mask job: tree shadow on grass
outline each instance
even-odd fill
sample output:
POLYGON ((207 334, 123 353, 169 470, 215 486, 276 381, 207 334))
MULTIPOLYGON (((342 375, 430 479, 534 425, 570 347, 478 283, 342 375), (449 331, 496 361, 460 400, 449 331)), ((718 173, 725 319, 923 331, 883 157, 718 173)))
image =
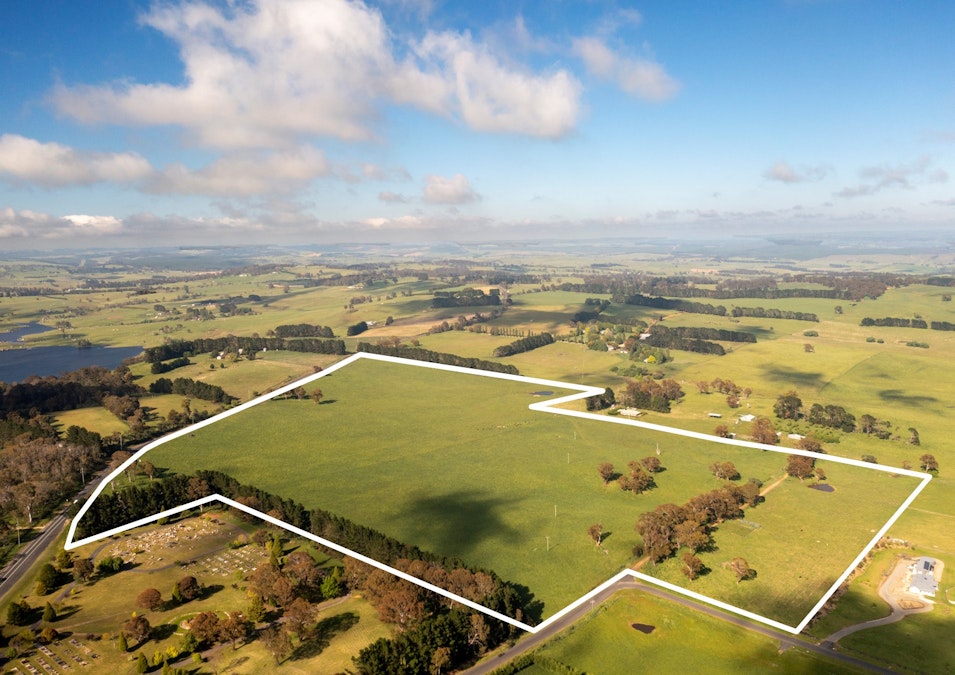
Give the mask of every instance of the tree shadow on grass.
POLYGON ((312 658, 322 653, 328 646, 333 638, 348 631, 359 622, 359 616, 353 612, 344 612, 322 620, 308 634, 299 646, 292 653, 289 660, 303 660, 312 658))
POLYGON ((170 624, 166 623, 153 626, 151 631, 150 638, 158 642, 164 640, 171 638, 176 633, 177 627, 175 624, 170 624))
POLYGON ((435 553, 452 556, 465 556, 486 540, 492 540, 503 545, 511 545, 524 541, 523 533, 505 523, 501 516, 504 511, 516 509, 522 500, 518 498, 504 498, 494 494, 471 490, 440 495, 420 495, 413 498, 404 512, 395 514, 395 518, 402 523, 402 529, 411 534, 404 535, 404 541, 430 549, 435 553))
POLYGON ((882 390, 878 392, 879 397, 883 400, 897 404, 915 407, 921 407, 933 403, 937 403, 940 401, 936 397, 905 394, 901 390, 895 389, 889 390, 882 390))
POLYGON ((764 376, 769 379, 788 385, 804 387, 821 387, 826 383, 824 374, 817 372, 805 372, 782 366, 763 367, 764 376))

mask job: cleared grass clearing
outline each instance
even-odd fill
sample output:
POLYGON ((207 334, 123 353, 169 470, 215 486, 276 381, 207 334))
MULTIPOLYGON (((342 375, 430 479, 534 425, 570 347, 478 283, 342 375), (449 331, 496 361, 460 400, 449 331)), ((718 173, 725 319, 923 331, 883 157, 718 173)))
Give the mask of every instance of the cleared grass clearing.
MULTIPOLYGON (((541 400, 536 385, 362 359, 317 381, 324 393, 323 403, 274 399, 149 451, 154 464, 186 474, 200 468, 221 470, 244 482, 318 508, 325 509, 409 543, 495 570, 502 577, 528 586, 545 604, 545 616, 556 611, 633 562, 630 551, 640 540, 632 528, 639 514, 665 502, 683 503, 694 495, 721 486, 707 469, 714 461, 733 461, 745 479, 753 476, 767 483, 783 475, 785 455, 683 437, 622 425, 527 411, 527 405, 541 400), (595 468, 606 460, 625 471, 626 462, 657 453, 667 470, 657 475, 658 488, 638 497, 623 492, 615 485, 603 487, 595 468), (596 550, 586 533, 592 523, 601 521, 607 534, 603 552, 596 550)), ((753 566, 767 573, 740 587, 730 575, 711 574, 703 592, 731 603, 763 599, 753 611, 793 625, 803 618, 827 586, 834 581, 915 486, 916 480, 839 464, 831 468, 837 492, 812 494, 801 484, 784 484, 746 518, 760 519, 759 546, 754 546, 753 566), (815 531, 838 520, 840 527, 823 535, 815 531), (820 537, 831 550, 818 556, 820 537)), ((735 536, 730 528, 715 535, 719 552, 731 552, 735 536)), ((549 397, 570 393, 548 386, 549 397)))
POLYGON ((74 425, 94 431, 106 436, 116 433, 125 433, 129 431, 129 426, 107 410, 101 407, 94 408, 84 408, 60 412, 54 416, 54 423, 59 425, 63 431, 74 425))
POLYGON ((545 645, 539 653, 583 672, 628 675, 634 672, 710 673, 773 672, 798 674, 818 672, 835 673, 860 672, 806 651, 791 648, 780 653, 778 641, 636 590, 621 592, 570 629, 545 645), (634 623, 653 629, 648 634, 635 629, 634 623))

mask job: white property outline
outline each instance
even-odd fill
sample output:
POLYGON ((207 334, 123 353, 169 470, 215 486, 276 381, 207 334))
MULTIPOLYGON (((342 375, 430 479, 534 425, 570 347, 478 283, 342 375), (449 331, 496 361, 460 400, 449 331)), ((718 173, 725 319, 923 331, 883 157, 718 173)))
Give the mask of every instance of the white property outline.
POLYGON ((214 501, 236 508, 284 529, 365 563, 528 632, 536 634, 622 579, 632 577, 792 634, 799 634, 932 479, 930 474, 880 465, 842 457, 727 438, 635 420, 564 409, 555 406, 605 393, 602 388, 400 358, 363 352, 359 352, 319 372, 301 379, 198 423, 177 431, 147 444, 102 480, 71 522, 64 549, 71 550, 214 501), (147 452, 165 443, 236 414, 332 373, 362 358, 514 381, 559 389, 574 389, 579 393, 531 404, 529 410, 638 427, 707 441, 788 454, 795 454, 882 472, 923 479, 799 624, 791 626, 631 569, 624 570, 535 626, 514 619, 297 527, 218 494, 213 494, 74 542, 77 525, 106 486, 147 452))

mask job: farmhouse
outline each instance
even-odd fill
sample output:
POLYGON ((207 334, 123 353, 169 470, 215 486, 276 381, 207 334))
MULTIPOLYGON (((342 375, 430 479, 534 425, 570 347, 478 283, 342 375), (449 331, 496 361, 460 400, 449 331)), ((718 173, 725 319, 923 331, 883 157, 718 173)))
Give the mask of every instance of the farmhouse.
POLYGON ((631 417, 637 417, 643 414, 640 410, 633 408, 624 408, 626 409, 621 409, 619 414, 624 416, 631 417))
POLYGON ((937 591, 939 584, 935 577, 934 572, 936 563, 935 559, 926 557, 921 557, 909 568, 913 571, 909 591, 927 597, 934 597, 937 591))
POLYGON ((745 414, 739 416, 739 421, 746 422, 753 422, 756 418, 756 416, 752 414, 745 414))

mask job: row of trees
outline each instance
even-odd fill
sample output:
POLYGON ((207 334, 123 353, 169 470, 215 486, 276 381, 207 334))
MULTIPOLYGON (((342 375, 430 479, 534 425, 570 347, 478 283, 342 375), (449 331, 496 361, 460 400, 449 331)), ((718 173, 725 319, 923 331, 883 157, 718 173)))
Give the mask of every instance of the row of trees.
POLYGON ((274 329, 274 336, 281 338, 301 338, 305 337, 324 338, 335 338, 334 334, 331 328, 327 326, 314 325, 303 323, 302 324, 280 325, 274 329))
POLYGON ((501 306, 501 295, 499 289, 490 289, 487 294, 482 289, 466 288, 459 291, 435 291, 431 304, 432 309, 471 306, 501 306))
MULTIPOLYGON (((89 536, 161 511, 175 504, 185 503, 212 494, 220 494, 306 530, 387 564, 394 565, 399 559, 420 560, 448 569, 467 568, 460 560, 436 555, 393 539, 371 528, 365 527, 320 509, 308 510, 298 503, 240 483, 226 474, 212 471, 199 471, 193 476, 174 475, 158 479, 141 486, 134 485, 112 493, 101 493, 79 525, 80 536, 89 536)), ((498 584, 491 608, 503 612, 519 609, 526 620, 535 621, 539 608, 526 592, 486 571, 498 584)))
POLYGON ((228 394, 219 386, 188 378, 177 378, 173 380, 166 378, 159 378, 149 385, 149 392, 155 394, 177 394, 228 405, 238 400, 237 398, 228 394))
POLYGON ((556 342, 550 333, 545 332, 538 335, 522 338, 508 344, 496 348, 493 353, 493 357, 505 357, 539 348, 556 342))
POLYGON ((680 331, 669 329, 657 323, 651 330, 650 336, 646 339, 646 343, 653 347, 665 349, 674 349, 684 351, 722 356, 726 353, 722 345, 699 338, 681 335, 680 331))
POLYGON ((727 312, 723 305, 714 305, 660 297, 651 297, 640 293, 627 296, 623 300, 624 304, 680 311, 688 313, 693 313, 725 316, 727 312))
POLYGON ((734 307, 731 312, 732 317, 750 317, 780 319, 785 319, 814 322, 818 322, 818 317, 815 313, 785 310, 774 308, 750 307, 734 307))
POLYGON ((519 370, 511 364, 502 364, 497 362, 433 351, 406 345, 393 346, 360 342, 357 348, 358 352, 363 352, 386 355, 403 358, 470 368, 519 375, 519 370))
POLYGON ((240 348, 244 351, 281 350, 315 353, 343 355, 346 353, 344 341, 337 339, 311 338, 291 338, 248 336, 229 336, 221 338, 200 338, 192 340, 168 340, 162 345, 146 348, 144 354, 145 361, 150 363, 203 353, 217 355, 221 352, 237 353, 240 348))
POLYGON ((169 372, 178 368, 187 366, 191 364, 191 362, 188 357, 180 357, 165 362, 161 361, 156 361, 151 364, 150 371, 153 374, 161 374, 169 372))

